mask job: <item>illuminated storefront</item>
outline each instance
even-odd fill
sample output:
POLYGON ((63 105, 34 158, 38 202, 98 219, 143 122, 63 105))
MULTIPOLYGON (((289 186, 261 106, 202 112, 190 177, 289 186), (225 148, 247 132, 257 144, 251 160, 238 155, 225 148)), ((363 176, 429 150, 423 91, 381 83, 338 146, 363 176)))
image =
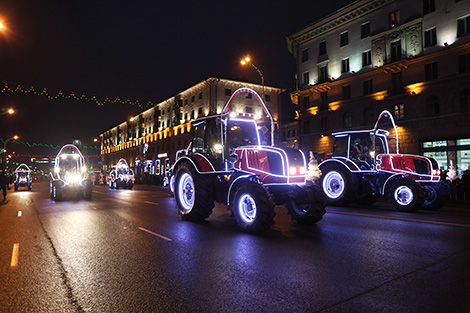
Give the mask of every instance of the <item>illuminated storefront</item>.
POLYGON ((467 139, 437 141, 422 142, 422 152, 424 156, 436 158, 442 171, 443 170, 453 167, 461 178, 463 171, 470 169, 470 138, 467 139))

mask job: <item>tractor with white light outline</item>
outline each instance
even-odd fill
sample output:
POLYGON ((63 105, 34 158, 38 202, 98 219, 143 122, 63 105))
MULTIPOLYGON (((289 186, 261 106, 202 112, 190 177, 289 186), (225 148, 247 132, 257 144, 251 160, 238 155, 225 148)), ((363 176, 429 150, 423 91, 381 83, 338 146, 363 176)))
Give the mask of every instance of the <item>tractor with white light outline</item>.
POLYGON ((31 170, 26 164, 22 163, 17 167, 15 171, 15 175, 14 190, 18 191, 20 187, 27 187, 30 191, 32 188, 31 170))
POLYGON ((83 198, 89 201, 92 197, 92 181, 88 176, 85 159, 78 148, 72 144, 68 144, 63 146, 57 155, 55 161, 54 171, 50 173, 50 196, 52 200, 62 200, 65 193, 74 194, 79 198, 83 198))
POLYGON ((245 232, 258 234, 264 232, 273 224, 274 206, 278 204, 286 205, 291 216, 299 223, 312 224, 320 221, 325 213, 325 205, 322 192, 312 184, 306 184, 306 160, 301 150, 261 145, 258 125, 255 119, 248 117, 233 116, 228 110, 235 97, 242 93, 250 93, 257 99, 271 123, 271 142, 274 143, 274 124, 271 114, 258 94, 250 88, 240 88, 233 93, 221 114, 202 118, 192 121, 192 140, 187 152, 176 161, 172 168, 172 173, 175 177, 174 194, 177 209, 183 220, 198 221, 203 220, 210 216, 216 202, 225 204, 235 218, 238 225, 245 232))
POLYGON ((378 200, 379 196, 385 195, 397 210, 407 212, 413 212, 421 208, 431 210, 438 210, 444 205, 449 196, 450 192, 448 184, 440 180, 440 171, 436 160, 422 156, 405 154, 399 154, 398 132, 392 114, 385 110, 380 114, 373 130, 336 132, 332 134, 335 138, 333 157, 324 161, 319 165, 322 172, 321 182, 328 204, 336 206, 345 206, 354 201, 360 204, 371 204, 378 200), (395 131, 396 153, 392 155, 388 142, 390 140, 388 131, 378 128, 379 121, 384 117, 389 119, 395 131))
POLYGON ((132 170, 125 159, 120 159, 116 165, 112 169, 108 177, 108 186, 111 188, 117 189, 121 187, 125 189, 132 189, 135 181, 134 171, 132 170))

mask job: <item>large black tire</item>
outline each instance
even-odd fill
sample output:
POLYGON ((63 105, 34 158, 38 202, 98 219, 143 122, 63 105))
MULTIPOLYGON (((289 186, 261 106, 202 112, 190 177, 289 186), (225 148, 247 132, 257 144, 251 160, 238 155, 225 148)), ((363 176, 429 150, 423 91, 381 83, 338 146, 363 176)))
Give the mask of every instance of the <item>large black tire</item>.
POLYGON ((311 225, 316 223, 321 220, 324 214, 326 213, 325 206, 319 203, 307 204, 299 204, 294 200, 289 201, 291 202, 286 203, 286 206, 290 215, 291 215, 292 219, 296 220, 300 224, 311 225))
POLYGON ((237 222, 238 227, 245 232, 253 234, 260 234, 266 231, 274 223, 273 219, 275 215, 273 202, 270 199, 265 189, 259 184, 252 182, 248 182, 248 183, 240 185, 240 187, 236 190, 233 203, 230 207, 237 222))
POLYGON ((422 208, 428 210, 436 211, 442 208, 447 201, 449 200, 449 194, 441 195, 439 191, 439 186, 435 184, 424 185, 425 192, 426 190, 426 195, 422 208))
POLYGON ((87 200, 91 200, 92 198, 92 185, 90 184, 84 189, 83 194, 83 199, 87 200))
POLYGON ((418 183, 413 180, 406 178, 401 178, 393 182, 389 190, 388 195, 390 201, 395 208, 400 211, 405 212, 415 212, 422 206, 424 202, 425 194, 423 189, 418 183))
POLYGON ((197 173, 193 166, 188 163, 183 163, 178 169, 176 173, 175 186, 175 200, 177 209, 183 220, 194 221, 200 221, 205 219, 210 216, 214 207, 214 178, 210 175, 202 175, 197 173))
POLYGON ((324 164, 320 167, 322 174, 320 181, 324 194, 325 194, 327 203, 334 206, 345 206, 352 202, 355 196, 357 189, 356 179, 352 173, 347 170, 344 166, 338 163, 329 162, 324 164))

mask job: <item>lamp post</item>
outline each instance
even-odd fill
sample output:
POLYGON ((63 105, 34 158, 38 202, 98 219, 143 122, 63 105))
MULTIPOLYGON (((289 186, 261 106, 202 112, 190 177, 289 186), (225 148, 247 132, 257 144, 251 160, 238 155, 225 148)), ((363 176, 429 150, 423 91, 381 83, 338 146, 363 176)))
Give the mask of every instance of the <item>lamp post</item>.
POLYGON ((17 140, 19 137, 16 135, 12 137, 7 139, 4 141, 3 156, 3 170, 7 169, 6 168, 7 155, 6 152, 6 146, 7 142, 11 140, 12 139, 17 140))
POLYGON ((0 114, 1 115, 10 114, 11 115, 15 113, 15 111, 14 110, 10 108, 10 109, 7 110, 7 112, 1 113, 0 114))
POLYGON ((262 84, 262 98, 264 102, 264 78, 261 72, 257 66, 255 66, 253 62, 252 62, 250 57, 246 57, 239 62, 243 65, 251 64, 253 68, 257 71, 260 76, 262 84))

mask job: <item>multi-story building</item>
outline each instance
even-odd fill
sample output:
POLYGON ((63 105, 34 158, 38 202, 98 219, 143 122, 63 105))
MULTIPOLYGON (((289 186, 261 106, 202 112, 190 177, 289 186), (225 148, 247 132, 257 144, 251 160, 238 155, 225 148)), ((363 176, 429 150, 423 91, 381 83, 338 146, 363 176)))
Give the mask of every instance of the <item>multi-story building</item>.
MULTIPOLYGON (((243 87, 251 88, 261 95, 270 111, 277 125, 279 118, 281 94, 285 89, 220 78, 210 77, 172 97, 157 104, 134 117, 108 130, 101 134, 101 153, 106 170, 117 163, 123 157, 138 174, 146 173, 154 175, 161 175, 174 160, 177 151, 188 147, 190 141, 189 134, 191 127, 190 121, 205 116, 221 113, 228 100, 236 89, 243 87)), ((257 100, 251 98, 251 94, 236 97, 232 103, 231 111, 252 116, 259 119, 260 126, 264 123, 268 128, 270 124, 265 117, 262 109, 257 100)), ((270 140, 269 136, 262 133, 264 140, 270 140)), ((266 131, 266 127, 260 127, 261 132, 266 131)))
POLYGON ((342 130, 371 129, 382 109, 391 111, 399 127, 400 152, 419 154, 435 157, 439 161, 441 168, 456 166, 460 172, 470 167, 470 0, 357 0, 339 10, 288 36, 288 48, 297 59, 297 90, 291 93, 291 100, 298 105, 299 115, 300 148, 328 155, 332 153, 333 141, 331 133, 342 130))

